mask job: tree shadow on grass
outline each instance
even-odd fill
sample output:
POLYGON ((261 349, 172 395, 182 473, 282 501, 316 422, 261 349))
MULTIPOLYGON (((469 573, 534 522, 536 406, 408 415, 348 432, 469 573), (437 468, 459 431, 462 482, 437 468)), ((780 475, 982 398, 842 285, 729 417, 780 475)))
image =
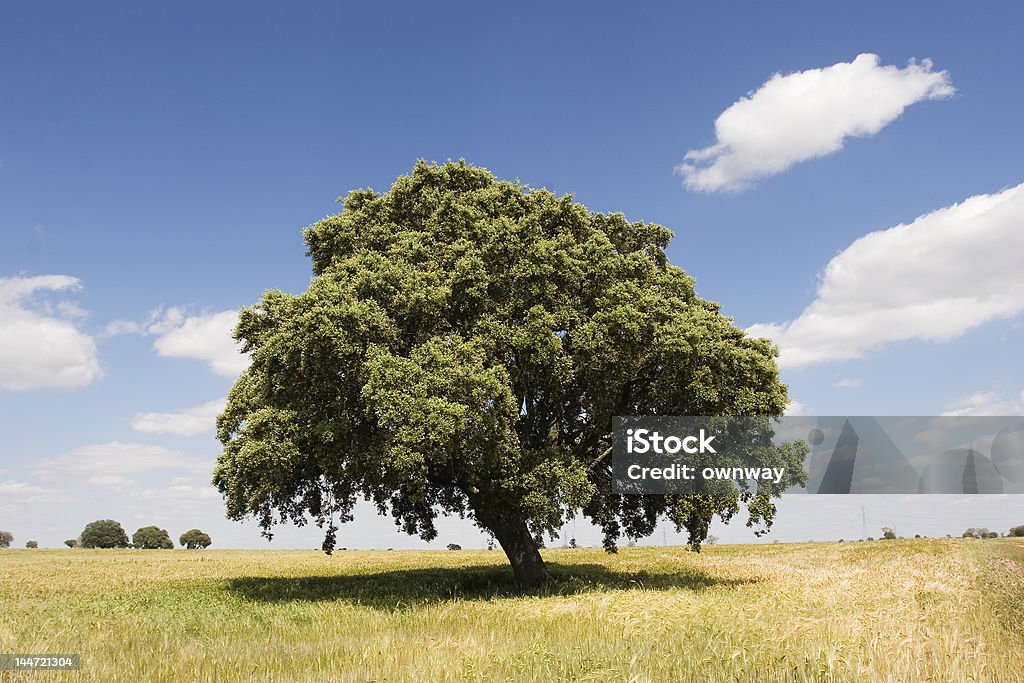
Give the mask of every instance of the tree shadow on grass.
POLYGON ((510 567, 497 565, 466 566, 453 568, 415 569, 344 575, 297 577, 240 577, 227 581, 227 590, 245 599, 259 602, 322 601, 340 600, 354 604, 386 609, 394 609, 453 600, 486 600, 527 595, 548 596, 578 595, 594 591, 644 589, 651 590, 681 589, 695 591, 718 587, 733 587, 754 582, 754 579, 718 578, 696 569, 688 568, 670 572, 616 572, 597 564, 562 564, 547 562, 553 582, 543 589, 524 592, 516 587, 510 567))

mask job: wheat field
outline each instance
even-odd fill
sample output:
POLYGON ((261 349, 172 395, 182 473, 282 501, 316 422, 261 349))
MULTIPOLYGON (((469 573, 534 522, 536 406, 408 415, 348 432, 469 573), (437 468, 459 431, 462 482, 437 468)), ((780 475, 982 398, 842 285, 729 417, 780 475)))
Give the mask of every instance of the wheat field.
POLYGON ((541 594, 517 595, 503 554, 497 551, 341 551, 329 557, 313 551, 0 550, 0 653, 82 653, 80 672, 0 672, 0 680, 171 681, 437 681, 454 680, 697 681, 1023 681, 1024 672, 1024 547, 1013 540, 916 539, 872 542, 715 546, 696 554, 680 547, 627 548, 612 556, 597 549, 547 549, 543 554, 558 582, 541 594))

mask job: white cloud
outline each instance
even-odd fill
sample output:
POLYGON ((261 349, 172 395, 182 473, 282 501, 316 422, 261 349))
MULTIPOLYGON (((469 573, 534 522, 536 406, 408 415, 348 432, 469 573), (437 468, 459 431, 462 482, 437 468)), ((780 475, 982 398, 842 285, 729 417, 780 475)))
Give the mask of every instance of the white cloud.
POLYGON ((138 413, 133 419, 131 427, 137 431, 151 433, 165 433, 188 436, 201 434, 214 428, 217 415, 222 412, 226 404, 225 399, 218 399, 204 404, 169 413, 138 413))
POLYGON ((907 107, 919 101, 949 97, 955 92, 946 71, 933 72, 931 60, 911 61, 907 67, 881 66, 877 54, 861 54, 851 62, 784 75, 776 73, 756 91, 732 104, 715 121, 716 143, 708 148, 689 151, 676 169, 690 189, 706 191, 735 191, 743 189, 753 180, 779 173, 799 162, 834 153, 842 148, 847 138, 873 135, 901 115, 907 107))
POLYGON ((803 416, 807 414, 807 406, 795 400, 790 400, 787 405, 783 415, 790 416, 803 416))
POLYGON ((794 320, 780 324, 756 324, 747 329, 749 335, 770 337, 781 347, 780 366, 795 367, 830 361, 859 358, 869 351, 891 342, 914 339, 949 340, 987 321, 1014 316, 1024 310, 1024 183, 995 194, 977 196, 917 218, 912 222, 863 236, 831 260, 820 277, 816 299, 794 320))
POLYGON ((238 312, 235 310, 189 315, 185 308, 175 307, 165 308, 161 306, 151 312, 143 323, 121 319, 112 321, 105 326, 103 335, 136 334, 155 336, 154 348, 160 356, 193 358, 207 362, 215 373, 223 376, 236 377, 248 367, 250 360, 248 356, 240 353, 240 346, 233 338, 233 332, 238 320, 238 312))
POLYGON ((843 378, 833 384, 834 387, 846 389, 849 388, 860 388, 863 383, 861 379, 857 378, 843 378))
POLYGON ((135 481, 120 475, 100 475, 88 477, 86 481, 89 485, 107 488, 119 491, 129 489, 135 486, 135 481))
POLYGON ((153 445, 116 442, 84 446, 57 456, 42 459, 31 466, 40 478, 58 478, 91 477, 98 483, 107 485, 125 482, 108 477, 123 477, 129 474, 158 470, 176 469, 205 473, 211 472, 213 467, 212 461, 153 445))
POLYGON ((62 302, 55 308, 44 305, 32 309, 32 297, 41 291, 77 290, 81 285, 76 278, 64 275, 0 277, 0 388, 17 391, 44 388, 70 389, 85 386, 102 375, 95 344, 91 337, 78 329, 68 318, 80 318, 83 311, 71 302, 62 302))
POLYGON ((952 403, 943 414, 951 416, 1011 416, 1024 415, 1024 390, 1016 397, 1007 398, 990 391, 981 391, 962 398, 952 403))
POLYGON ((238 311, 232 310, 188 316, 180 307, 155 310, 143 327, 144 333, 156 335, 154 348, 160 356, 193 358, 207 362, 214 373, 234 378, 248 367, 250 358, 240 353, 240 345, 231 337, 238 320, 238 311))
POLYGON ((103 336, 109 337, 124 334, 138 334, 144 331, 142 326, 135 322, 124 320, 113 320, 104 327, 103 336))
POLYGON ((23 503, 44 502, 66 502, 72 500, 72 498, 58 491, 22 482, 9 480, 0 482, 0 495, 18 499, 23 503))

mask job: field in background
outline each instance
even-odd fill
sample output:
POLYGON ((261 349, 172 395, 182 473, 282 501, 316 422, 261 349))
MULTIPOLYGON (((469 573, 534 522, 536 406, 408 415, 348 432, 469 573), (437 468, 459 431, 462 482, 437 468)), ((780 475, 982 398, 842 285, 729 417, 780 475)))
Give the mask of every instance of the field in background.
POLYGON ((504 555, 497 551, 342 551, 331 557, 312 551, 0 550, 0 653, 82 653, 81 672, 0 672, 0 680, 192 681, 479 680, 710 681, 785 680, 1024 681, 1024 549, 1018 540, 914 540, 876 542, 716 546, 697 554, 678 548, 625 548, 617 556, 591 549, 543 551, 559 584, 545 595, 515 595, 504 555))

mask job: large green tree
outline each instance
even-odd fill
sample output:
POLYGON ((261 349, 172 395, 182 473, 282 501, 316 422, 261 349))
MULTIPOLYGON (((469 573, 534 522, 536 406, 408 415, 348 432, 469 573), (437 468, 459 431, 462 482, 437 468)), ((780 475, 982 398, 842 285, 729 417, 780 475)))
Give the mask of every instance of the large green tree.
POLYGON ((80 537, 81 547, 90 548, 127 548, 130 542, 127 535, 120 523, 114 520, 106 519, 92 522, 86 525, 80 537))
POLYGON ((208 547, 212 544, 212 540, 210 536, 199 529, 193 528, 180 535, 179 542, 182 546, 188 549, 204 549, 208 547))
POLYGON ((173 543, 167 531, 154 525, 140 528, 132 535, 132 544, 135 548, 144 549, 173 549, 173 543))
POLYGON ((569 198, 495 179, 488 171, 462 163, 419 164, 384 194, 358 189, 343 199, 343 211, 304 230, 315 276, 306 292, 296 296, 271 289, 256 306, 242 309, 236 335, 253 362, 235 383, 217 428, 224 447, 213 476, 233 519, 255 515, 267 536, 275 523, 314 521, 326 528, 325 551, 333 549, 337 524, 349 520, 356 500, 366 496, 408 533, 433 540, 438 514, 464 514, 493 535, 506 553, 521 587, 537 586, 549 580, 536 540, 581 511, 603 529, 606 549, 614 550, 617 538, 649 536, 665 517, 698 549, 715 514, 727 521, 746 505, 749 525, 770 526, 775 509, 771 498, 801 476, 799 451, 760 449, 761 458, 790 466, 787 480, 752 490, 733 484, 702 495, 616 496, 610 488, 611 423, 614 415, 780 415, 788 400, 768 340, 749 338, 711 303, 696 296, 693 278, 666 260, 665 249, 672 235, 665 227, 592 212, 569 198))

